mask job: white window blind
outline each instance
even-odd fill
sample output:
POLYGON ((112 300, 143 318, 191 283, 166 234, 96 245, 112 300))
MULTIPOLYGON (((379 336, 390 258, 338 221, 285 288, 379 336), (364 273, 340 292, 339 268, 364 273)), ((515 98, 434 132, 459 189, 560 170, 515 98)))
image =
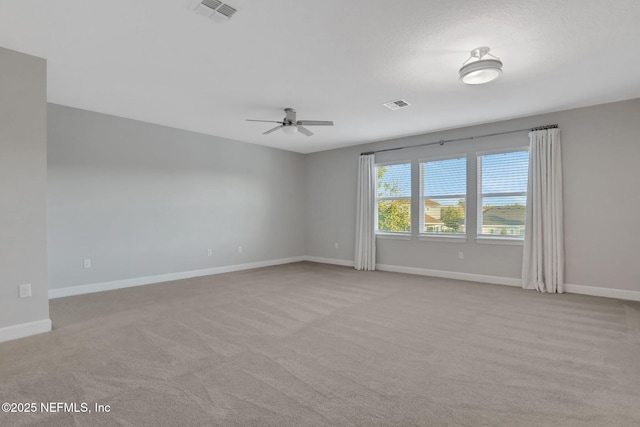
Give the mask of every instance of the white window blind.
POLYGON ((478 235, 522 239, 524 235, 526 214, 526 198, 528 175, 529 152, 525 148, 524 150, 487 154, 478 156, 478 204, 479 208, 478 217, 478 235))
POLYGON ((466 157, 420 162, 421 172, 421 196, 420 207, 421 211, 420 224, 420 233, 427 234, 464 235, 466 231, 465 221, 466 213, 466 199, 467 179, 466 175, 467 161, 466 157))
POLYGON ((387 233, 407 233, 411 231, 411 163, 402 163, 398 164, 380 165, 376 166, 376 205, 377 209, 376 216, 376 231, 387 233))

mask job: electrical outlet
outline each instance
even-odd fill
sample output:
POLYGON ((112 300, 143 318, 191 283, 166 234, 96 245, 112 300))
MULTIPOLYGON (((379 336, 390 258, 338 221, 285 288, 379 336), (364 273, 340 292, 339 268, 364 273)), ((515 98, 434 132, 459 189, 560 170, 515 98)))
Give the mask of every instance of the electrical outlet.
POLYGON ((243 252, 243 248, 244 247, 240 246, 238 248, 238 253, 242 253, 243 252))
POLYGON ((464 253, 461 251, 460 251, 458 256, 459 260, 463 260, 464 258, 464 253))
POLYGON ((84 268, 87 269, 91 268, 91 259, 84 259, 84 268))
POLYGON ((212 256, 212 249, 208 249, 207 251, 207 255, 210 256, 212 256))
POLYGON ((19 297, 22 298, 31 297, 31 284, 23 284, 19 285, 19 297))

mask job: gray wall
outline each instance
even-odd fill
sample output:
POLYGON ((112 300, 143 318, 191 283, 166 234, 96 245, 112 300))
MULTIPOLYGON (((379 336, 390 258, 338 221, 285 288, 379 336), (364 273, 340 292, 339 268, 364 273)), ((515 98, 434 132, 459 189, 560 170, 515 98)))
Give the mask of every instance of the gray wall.
POLYGON ((56 105, 50 104, 48 120, 48 237, 50 285, 51 289, 292 257, 304 255, 305 205, 304 155, 56 105), (85 270, 82 260, 91 258, 92 267, 85 270), (209 248, 213 250, 213 256, 206 256, 209 248), (243 246, 243 252, 238 254, 238 246, 243 246))
MULTIPOLYGON (((637 165, 640 154, 640 99, 518 119, 310 154, 306 156, 307 190, 307 219, 306 254, 311 256, 353 261, 355 229, 355 205, 357 158, 364 151, 498 132, 557 123, 561 128, 564 167, 566 282, 573 284, 640 291, 640 241, 637 228, 640 205, 640 170, 637 165)), ((468 209, 469 239, 463 243, 419 241, 415 235, 410 241, 377 239, 377 262, 381 264, 513 278, 519 278, 521 271, 522 246, 478 244, 474 238, 476 213, 468 209), (458 260, 458 251, 464 251, 464 260, 458 260)), ((458 153, 467 153, 528 144, 527 133, 399 151, 377 155, 376 161, 407 160, 458 153)), ((475 206, 476 164, 470 160, 467 173, 470 178, 468 206, 475 206)), ((417 231, 417 221, 412 228, 417 231)))
POLYGON ((0 48, 0 328, 49 319, 46 244, 46 60, 0 48), (18 285, 28 283, 32 285, 32 297, 18 299, 18 285))

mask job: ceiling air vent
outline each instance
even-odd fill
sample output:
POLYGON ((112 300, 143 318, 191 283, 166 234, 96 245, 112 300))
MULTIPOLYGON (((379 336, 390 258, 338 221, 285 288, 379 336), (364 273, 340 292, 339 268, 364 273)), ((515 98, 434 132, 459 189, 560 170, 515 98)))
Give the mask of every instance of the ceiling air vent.
POLYGON ((194 11, 198 14, 206 16, 216 20, 219 18, 230 19, 237 11, 236 9, 218 0, 202 0, 195 5, 194 11))
POLYGON ((217 8, 223 4, 221 1, 217 0, 204 0, 200 3, 203 5, 208 7, 213 10, 217 9, 217 8))
POLYGON ((198 14, 210 17, 221 4, 222 6, 222 2, 218 0, 203 0, 195 6, 194 11, 198 14))
POLYGON ((398 110, 409 106, 410 104, 405 101, 401 99, 399 100, 393 101, 385 103, 383 105, 391 110, 398 110))
POLYGON ((228 18, 230 18, 235 14, 237 10, 230 6, 226 4, 222 4, 217 10, 217 12, 228 18))

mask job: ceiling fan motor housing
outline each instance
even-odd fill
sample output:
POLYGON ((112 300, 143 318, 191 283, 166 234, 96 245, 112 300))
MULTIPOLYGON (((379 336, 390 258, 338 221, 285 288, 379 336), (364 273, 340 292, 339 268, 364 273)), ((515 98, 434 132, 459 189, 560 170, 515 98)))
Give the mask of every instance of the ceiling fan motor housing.
POLYGON ((283 120, 284 126, 292 126, 296 125, 296 110, 292 108, 285 108, 286 117, 283 120))

